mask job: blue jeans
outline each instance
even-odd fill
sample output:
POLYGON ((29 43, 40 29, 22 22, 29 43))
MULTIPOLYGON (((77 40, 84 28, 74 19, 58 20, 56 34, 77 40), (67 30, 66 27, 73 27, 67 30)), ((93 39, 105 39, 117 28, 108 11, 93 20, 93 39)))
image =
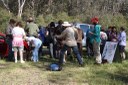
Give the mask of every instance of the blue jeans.
POLYGON ((34 50, 33 51, 33 57, 32 58, 34 62, 38 62, 39 61, 38 56, 38 52, 40 47, 42 43, 37 43, 35 46, 34 50))
POLYGON ((70 47, 66 45, 64 45, 62 49, 61 49, 59 62, 61 64, 63 64, 64 55, 65 51, 69 48, 72 48, 74 54, 75 54, 78 61, 81 66, 83 63, 83 62, 80 55, 79 51, 77 46, 74 46, 70 47))

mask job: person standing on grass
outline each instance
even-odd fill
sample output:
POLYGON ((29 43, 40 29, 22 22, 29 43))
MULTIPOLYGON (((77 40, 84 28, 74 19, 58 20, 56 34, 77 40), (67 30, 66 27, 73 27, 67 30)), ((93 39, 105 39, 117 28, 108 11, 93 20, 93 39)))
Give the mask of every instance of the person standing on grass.
POLYGON ((93 47, 91 41, 91 36, 90 32, 94 30, 92 29, 95 27, 91 26, 90 29, 87 30, 86 35, 86 43, 87 55, 89 57, 93 56, 93 47))
POLYGON ((63 44, 64 43, 63 49, 62 47, 60 54, 59 63, 61 65, 62 65, 64 61, 64 55, 66 51, 68 48, 72 48, 73 51, 76 56, 78 61, 80 65, 83 65, 83 62, 81 57, 77 46, 77 42, 75 38, 75 31, 76 31, 74 27, 71 27, 71 23, 70 25, 69 22, 65 22, 61 25, 63 26, 65 30, 60 34, 62 35, 55 35, 55 37, 59 39, 63 38, 64 40, 63 44))
POLYGON ((82 45, 82 41, 84 38, 84 34, 82 29, 78 28, 76 28, 78 32, 76 33, 78 33, 77 36, 78 34, 77 45, 81 56, 82 58, 83 52, 82 47, 83 49, 82 45))
POLYGON ((38 58, 39 55, 38 54, 40 46, 41 48, 42 42, 39 38, 36 38, 32 36, 30 37, 26 37, 26 40, 30 42, 30 44, 33 48, 32 53, 32 58, 31 58, 34 62, 38 62, 39 60, 39 56, 38 58))
POLYGON ((99 25, 98 24, 99 21, 97 17, 95 17, 91 19, 91 23, 92 22, 94 26, 94 30, 92 32, 88 32, 91 34, 91 42, 93 45, 94 58, 95 56, 96 58, 96 63, 94 64, 101 64, 102 62, 100 51, 100 42, 101 44, 100 36, 100 32, 101 26, 99 25))
POLYGON ((126 57, 125 53, 126 41, 126 35, 125 28, 121 27, 120 30, 120 32, 118 36, 119 46, 120 55, 123 61, 126 57))
POLYGON ((25 36, 25 32, 23 28, 22 27, 22 23, 21 22, 17 22, 16 25, 17 26, 13 28, 12 33, 13 39, 12 43, 14 52, 15 62, 16 64, 17 62, 17 53, 19 50, 20 59, 21 64, 22 63, 26 63, 23 61, 23 50, 24 48, 23 39, 25 36))
POLYGON ((108 39, 108 37, 105 31, 105 28, 103 26, 101 29, 100 36, 101 42, 100 47, 100 51, 101 55, 102 55, 106 42, 108 39))
POLYGON ((15 26, 16 21, 14 19, 10 19, 9 24, 6 29, 5 32, 7 40, 7 43, 9 47, 9 50, 8 59, 6 60, 11 61, 13 60, 13 56, 12 45, 12 34, 11 34, 13 29, 15 26))

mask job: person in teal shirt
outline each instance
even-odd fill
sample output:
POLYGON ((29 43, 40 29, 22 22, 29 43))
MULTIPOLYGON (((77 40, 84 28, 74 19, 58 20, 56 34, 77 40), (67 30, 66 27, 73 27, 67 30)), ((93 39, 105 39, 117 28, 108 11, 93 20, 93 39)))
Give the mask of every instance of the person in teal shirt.
POLYGON ((86 43, 87 55, 89 57, 93 56, 93 47, 91 41, 91 36, 90 32, 92 32, 94 27, 91 27, 87 30, 86 35, 86 43))
POLYGON ((94 30, 92 32, 88 32, 91 34, 91 39, 90 40, 93 46, 94 57, 96 57, 96 64, 101 64, 102 61, 100 51, 100 42, 101 44, 100 36, 100 32, 101 26, 99 25, 98 24, 99 21, 97 17, 95 17, 91 19, 91 23, 92 22, 94 26, 94 30))

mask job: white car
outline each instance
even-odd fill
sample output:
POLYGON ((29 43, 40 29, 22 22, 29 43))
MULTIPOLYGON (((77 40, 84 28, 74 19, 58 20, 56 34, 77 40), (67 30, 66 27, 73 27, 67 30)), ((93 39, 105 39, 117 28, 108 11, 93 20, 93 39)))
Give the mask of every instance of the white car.
POLYGON ((92 26, 93 28, 93 25, 82 23, 76 23, 73 25, 77 28, 79 28, 83 30, 84 34, 84 39, 82 41, 82 46, 86 46, 86 34, 87 30, 91 28, 92 26))

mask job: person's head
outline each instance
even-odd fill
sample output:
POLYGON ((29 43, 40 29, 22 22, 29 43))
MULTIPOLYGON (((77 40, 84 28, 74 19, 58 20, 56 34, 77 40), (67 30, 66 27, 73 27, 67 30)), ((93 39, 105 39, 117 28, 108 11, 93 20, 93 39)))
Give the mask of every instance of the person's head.
POLYGON ((101 31, 105 32, 105 27, 103 25, 101 28, 101 31))
POLYGON ((32 17, 29 17, 27 21, 28 23, 29 21, 29 23, 34 21, 32 17))
POLYGON ((61 21, 60 19, 58 22, 58 25, 62 25, 63 23, 62 19, 61 21))
POLYGON ((113 26, 111 29, 112 32, 117 32, 117 30, 116 26, 113 26))
POLYGON ((125 28, 124 27, 120 27, 120 31, 125 31, 125 28))
POLYGON ((108 31, 111 31, 112 30, 112 26, 109 26, 108 29, 108 31))
POLYGON ((14 19, 10 19, 9 24, 14 25, 15 25, 16 21, 14 19))
POLYGON ((99 23, 99 19, 96 17, 95 17, 91 19, 92 24, 95 25, 99 23))
POLYGON ((62 26, 65 28, 73 26, 68 22, 66 21, 64 22, 63 22, 62 26))
POLYGON ((55 28, 55 24, 56 23, 52 22, 49 24, 50 28, 55 28))
POLYGON ((23 27, 22 23, 21 22, 17 22, 16 25, 16 26, 23 27))
POLYGON ((39 30, 43 27, 41 25, 38 26, 39 30))

